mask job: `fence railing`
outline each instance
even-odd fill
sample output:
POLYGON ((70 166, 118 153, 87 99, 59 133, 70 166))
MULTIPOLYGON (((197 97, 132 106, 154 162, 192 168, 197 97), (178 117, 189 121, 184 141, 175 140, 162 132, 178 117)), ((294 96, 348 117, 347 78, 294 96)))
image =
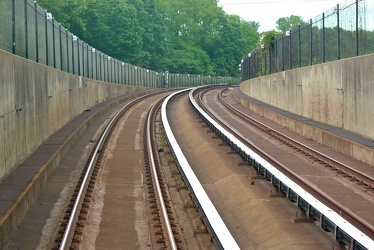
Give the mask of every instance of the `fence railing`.
POLYGON ((167 87, 187 87, 196 86, 202 84, 218 84, 222 83, 235 84, 239 84, 239 78, 235 77, 216 77, 182 74, 184 75, 161 72, 157 72, 126 63, 111 57, 87 44, 58 23, 53 16, 32 0, 0 0, 0 49, 7 51, 14 54, 34 61, 69 73, 92 79, 113 83, 156 88, 167 87))
POLYGON ((327 11, 318 16, 300 24, 281 34, 267 45, 262 45, 258 48, 254 50, 243 58, 240 65, 241 73, 241 79, 244 80, 264 75, 306 66, 362 55, 374 53, 374 0, 356 0, 354 1, 348 1, 344 4, 339 4, 334 8, 327 11))

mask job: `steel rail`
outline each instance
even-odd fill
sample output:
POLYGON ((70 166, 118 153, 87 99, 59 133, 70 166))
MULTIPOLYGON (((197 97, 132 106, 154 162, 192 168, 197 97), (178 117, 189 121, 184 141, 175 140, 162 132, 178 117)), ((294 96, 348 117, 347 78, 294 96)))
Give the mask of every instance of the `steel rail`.
POLYGON ((361 237, 363 242, 374 242, 374 227, 361 218, 354 214, 349 210, 326 195, 314 187, 310 185, 297 175, 265 152, 255 146, 218 119, 213 119, 214 116, 205 105, 202 99, 203 91, 197 94, 191 93, 190 96, 190 100, 195 108, 208 124, 217 132, 237 151, 241 150, 243 153, 251 152, 265 165, 270 169, 274 169, 277 171, 277 175, 282 177, 282 179, 288 183, 290 179, 294 183, 292 188, 301 190, 304 196, 311 200, 316 199, 317 203, 319 200, 319 206, 324 207, 324 209, 327 213, 331 213, 331 207, 337 213, 332 216, 338 218, 341 216, 348 217, 347 221, 343 221, 339 218, 339 223, 345 227, 355 230, 355 235, 358 235, 360 239, 361 237), (365 237, 365 234, 370 235, 371 239, 365 237), (323 204, 329 204, 330 208, 323 204), (349 226, 348 222, 355 226, 349 226), (361 229, 364 232, 360 232, 361 229), (357 228, 357 223, 359 228, 357 228))
POLYGON ((218 93, 218 100, 228 109, 241 118, 245 120, 266 133, 279 138, 277 139, 282 140, 287 143, 296 145, 301 151, 308 155, 312 157, 320 160, 329 166, 333 167, 342 173, 348 175, 352 178, 357 181, 365 184, 370 188, 374 188, 374 177, 369 176, 366 174, 333 158, 297 141, 282 133, 253 118, 232 106, 225 101, 222 94, 229 89, 226 88, 218 93))
POLYGON ((162 217, 164 223, 167 238, 171 249, 177 250, 177 245, 175 241, 174 235, 170 221, 168 215, 167 208, 166 208, 162 193, 156 168, 155 159, 153 152, 152 141, 153 141, 152 132, 152 117, 162 103, 165 98, 163 98, 153 105, 148 114, 147 123, 147 136, 148 154, 150 161, 152 176, 154 183, 155 188, 159 203, 159 207, 161 211, 162 217))

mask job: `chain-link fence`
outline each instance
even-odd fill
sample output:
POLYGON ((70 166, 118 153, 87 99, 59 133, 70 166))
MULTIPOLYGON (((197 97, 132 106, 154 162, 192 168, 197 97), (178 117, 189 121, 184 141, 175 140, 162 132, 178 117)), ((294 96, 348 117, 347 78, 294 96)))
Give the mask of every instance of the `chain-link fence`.
POLYGON ((343 4, 339 4, 334 8, 327 11, 318 16, 311 19, 307 22, 303 22, 278 36, 269 44, 261 46, 244 57, 240 65, 242 80, 291 69, 362 55, 374 53, 374 0, 350 0, 343 4))
POLYGON ((113 83, 156 88, 165 87, 184 87, 197 86, 201 84, 218 84, 222 83, 235 84, 239 84, 239 78, 235 77, 215 77, 191 75, 185 75, 161 73, 122 62, 107 55, 87 44, 58 23, 48 12, 32 0, 0 0, 0 49, 57 69, 84 77, 113 83))

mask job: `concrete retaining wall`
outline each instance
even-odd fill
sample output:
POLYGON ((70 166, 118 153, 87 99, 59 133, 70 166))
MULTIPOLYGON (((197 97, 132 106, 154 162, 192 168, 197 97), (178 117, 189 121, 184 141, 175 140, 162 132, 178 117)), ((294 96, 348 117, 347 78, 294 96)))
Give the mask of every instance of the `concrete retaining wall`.
POLYGON ((374 167, 374 149, 364 145, 342 137, 329 131, 323 129, 318 127, 312 126, 307 124, 302 121, 295 120, 289 117, 273 111, 262 106, 258 105, 239 95, 234 95, 237 101, 241 103, 245 107, 270 120, 274 121, 290 130, 295 132, 309 139, 317 142, 323 145, 325 145, 335 150, 335 151, 343 153, 351 157, 368 164, 374 167))
POLYGON ((10 172, 23 160, 29 155, 44 141, 69 121, 87 109, 110 98, 130 93, 144 90, 144 88, 106 83, 77 76, 60 71, 25 59, 0 50, 0 164, 0 180, 10 172))
POLYGON ((374 139, 374 55, 368 55, 302 68, 279 73, 248 80, 240 84, 241 91, 245 94, 266 103, 296 114, 302 116, 327 124, 350 131, 370 139, 374 139))

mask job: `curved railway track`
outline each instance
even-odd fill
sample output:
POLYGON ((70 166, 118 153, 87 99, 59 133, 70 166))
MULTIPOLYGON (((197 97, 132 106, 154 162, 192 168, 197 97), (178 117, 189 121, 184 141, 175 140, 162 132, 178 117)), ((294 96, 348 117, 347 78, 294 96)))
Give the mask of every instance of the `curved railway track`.
MULTIPOLYGON (((61 216, 61 227, 55 231, 55 249, 80 248, 87 248, 93 244, 100 249, 112 239, 127 238, 110 246, 123 246, 125 241, 135 245, 139 244, 154 249, 189 249, 188 245, 198 246, 202 249, 210 249, 214 243, 218 249, 228 249, 239 248, 214 207, 192 170, 172 134, 171 128, 168 124, 167 103, 162 100, 167 94, 161 94, 145 100, 146 96, 128 103, 110 119, 101 136, 95 136, 95 146, 80 177, 74 177, 76 184, 65 214, 61 216), (90 227, 91 218, 105 217, 104 209, 98 214, 92 213, 96 206, 98 190, 107 188, 105 199, 100 202, 114 201, 116 206, 105 211, 116 215, 100 222, 97 231, 105 231, 107 236, 121 230, 127 230, 124 236, 120 233, 114 237, 105 237, 98 233, 87 243, 86 238, 92 231, 90 227), (192 228, 193 236, 186 236, 186 225, 180 222, 180 211, 185 212, 193 210, 193 217, 185 214, 184 218, 190 217, 188 223, 192 228), (125 220, 132 215, 136 221, 141 217, 143 235, 139 236, 139 228, 133 229, 131 219, 125 220), (177 212, 174 206, 174 198, 183 192, 186 199, 182 199, 177 212), (117 228, 110 226, 114 219, 129 226, 117 228), (169 166, 171 171, 165 173, 165 166, 169 166), (137 210, 137 214, 126 214, 130 211, 137 210), (136 166, 129 162, 136 158, 136 166), (193 203, 194 209, 188 209, 193 203), (118 184, 111 182, 119 180, 118 184), (116 174, 120 176, 108 177, 116 174), (166 141, 170 148, 166 147, 166 141)), ((212 107, 206 106, 203 96, 211 90, 209 86, 194 90, 189 96, 189 101, 199 103, 201 109, 210 115, 200 115, 207 124, 260 174, 276 188, 280 194, 296 204, 298 208, 305 212, 307 217, 318 222, 323 230, 331 232, 337 240, 354 249, 369 249, 361 246, 357 232, 372 237, 373 233, 372 226, 316 188, 276 159, 254 145, 245 138, 238 139, 241 135, 232 130, 228 122, 220 123, 220 127, 213 124, 212 118, 216 115, 212 107), (353 234, 342 225, 347 221, 355 226, 353 234), (318 200, 319 206, 314 206, 314 197, 318 200), (345 220, 334 220, 341 215, 345 220), (333 217, 329 217, 332 212, 330 208, 335 211, 333 217), (230 136, 224 130, 230 130, 230 136), (194 101, 190 98, 194 95, 194 101)), ((320 159, 310 150, 308 146, 290 145, 295 140, 291 138, 278 139, 296 152, 300 152, 312 162, 325 163, 331 169, 341 169, 341 166, 332 166, 331 159, 320 159)), ((235 116, 243 116, 246 124, 254 124, 259 135, 265 133, 273 138, 281 138, 274 128, 266 127, 238 111, 235 116)), ((181 91, 165 99, 174 101, 170 106, 171 110, 183 103, 185 113, 189 107, 188 98, 184 98, 181 91)), ((214 101, 220 99, 228 109, 231 105, 223 99, 228 87, 221 86, 218 95, 214 94, 214 101)), ((366 190, 371 190, 372 185, 356 174, 352 174, 347 171, 345 175, 364 184, 366 190)), ((195 159, 203 155, 193 156, 193 168, 197 164, 200 169, 204 167, 195 159)), ((245 236, 239 234, 239 238, 244 247, 245 236)), ((182 114, 173 110, 170 115, 182 114)), ((229 211, 235 209, 226 204, 229 211)), ((340 173, 347 170, 336 171, 340 173)), ((216 140, 217 136, 211 138, 216 140)))
MULTIPOLYGON (((250 125, 296 151, 300 154, 312 160, 320 163, 334 171, 348 178, 352 181, 356 181, 360 185, 366 185, 365 190, 372 190, 374 185, 374 178, 343 163, 325 154, 321 153, 314 149, 289 137, 259 121, 249 116, 230 105, 223 99, 222 94, 228 90, 224 89, 217 94, 217 96, 219 101, 229 110, 250 125)), ((316 197, 323 203, 335 211, 354 225, 360 230, 370 237, 374 239, 374 226, 370 224, 354 213, 348 208, 339 203, 335 200, 324 193, 314 186, 300 177, 267 153, 250 143, 244 138, 229 127, 223 124, 227 129, 234 134, 244 143, 253 150, 263 157, 310 193, 316 197)), ((199 102, 203 107, 204 105, 200 96, 199 95, 199 102)), ((204 111, 209 112, 209 111, 205 106, 204 111)), ((278 185, 278 188, 280 188, 279 184, 273 183, 273 185, 278 185)))
MULTIPOLYGON (((296 151, 300 154, 324 165, 339 173, 353 181, 357 181, 357 183, 366 185, 366 189, 373 189, 374 183, 374 178, 363 173, 334 159, 307 146, 283 134, 253 118, 247 115, 230 105, 223 99, 222 94, 228 89, 224 89, 218 93, 218 99, 227 109, 252 126, 296 151)), ((244 138, 228 127, 225 127, 232 133, 236 135, 244 143, 256 152, 263 156, 267 160, 283 172, 306 190, 319 199, 324 204, 331 208, 369 236, 374 239, 374 227, 366 221, 359 217, 348 208, 340 204, 332 198, 322 192, 290 170, 271 156, 266 153, 252 144, 247 142, 244 138)), ((203 102, 202 101, 199 96, 199 103, 203 102)), ((208 112, 208 109, 203 109, 208 112)), ((277 185, 275 182, 273 185, 277 185)))
MULTIPOLYGON (((336 213, 340 215, 361 231, 374 240, 374 227, 344 206, 339 203, 296 174, 287 167, 265 152, 252 143, 248 141, 228 125, 220 121, 219 118, 214 120, 230 133, 242 143, 253 151, 272 166, 279 170, 305 190, 328 207, 332 208, 336 213)), ((285 136, 271 128, 249 117, 243 113, 235 109, 223 100, 222 93, 228 90, 224 89, 218 94, 218 98, 223 105, 242 119, 248 124, 263 132, 267 133, 269 136, 274 137, 305 155, 311 158, 322 162, 333 169, 343 173, 351 178, 351 180, 356 180, 360 183, 364 182, 368 189, 371 189, 373 185, 373 179, 364 174, 336 161, 325 155, 319 153, 306 146, 299 143, 292 139, 285 136)), ((250 162, 253 167, 276 187, 278 188, 279 192, 288 197, 292 201, 297 203, 300 209, 305 211, 311 219, 318 220, 323 224, 322 218, 319 212, 314 216, 309 204, 297 195, 293 195, 286 186, 270 172, 259 163, 249 156, 228 136, 226 136, 226 140, 234 150, 238 152, 243 157, 250 162)), ((321 226, 325 231, 332 231, 336 236, 337 240, 351 247, 355 245, 349 236, 346 240, 343 235, 349 232, 337 233, 335 227, 330 225, 325 227, 321 226)), ((201 97, 209 91, 208 89, 199 92, 195 96, 195 100, 202 110, 207 113, 210 117, 214 118, 215 116, 204 103, 201 97)), ((361 249, 360 244, 356 244, 355 249, 361 249)), ((214 128, 217 133, 218 128, 214 128)))
MULTIPOLYGON (((53 248, 58 249, 63 249, 78 248, 82 240, 82 236, 87 216, 90 207, 98 173, 102 163, 108 142, 115 127, 121 118, 126 112, 145 99, 146 95, 131 102, 118 111, 106 127, 95 146, 77 183, 64 217, 64 222, 62 222, 55 240, 58 244, 53 248)), ((144 128, 144 148, 146 181, 148 186, 148 192, 153 208, 152 213, 154 217, 153 222, 154 228, 152 244, 158 245, 159 248, 176 249, 185 249, 185 244, 181 235, 181 230, 176 223, 172 222, 175 216, 168 195, 167 188, 163 180, 157 155, 157 146, 154 137, 154 123, 164 97, 159 100, 149 111, 144 128)))
POLYGON ((54 249, 64 249, 77 247, 81 240, 82 230, 82 226, 84 226, 84 220, 86 219, 87 209, 90 205, 92 194, 96 179, 97 172, 101 165, 107 143, 113 129, 118 122, 122 115, 137 103, 147 97, 143 96, 134 100, 119 110, 106 127, 92 151, 84 169, 83 170, 77 183, 64 217, 64 221, 61 223, 61 227, 55 240, 58 244, 54 249))
POLYGON ((157 240, 158 243, 164 243, 164 249, 185 249, 186 245, 183 239, 181 229, 177 224, 172 222, 176 219, 172 204, 171 203, 167 185, 163 177, 159 158, 157 145, 155 142, 155 130, 154 126, 157 115, 165 98, 161 98, 157 103, 153 105, 148 114, 146 121, 144 136, 144 142, 146 154, 148 156, 145 160, 146 164, 146 171, 149 188, 148 192, 152 198, 153 208, 153 214, 158 214, 154 217, 161 229, 158 233, 162 233, 162 237, 157 240))
MULTIPOLYGON (((156 101, 148 111, 144 121, 143 132, 143 151, 144 177, 141 178, 142 188, 145 187, 145 200, 150 204, 146 210, 148 214, 148 225, 149 229, 148 240, 148 245, 153 249, 188 249, 186 242, 183 235, 183 230, 179 222, 170 197, 168 184, 165 180, 159 154, 159 147, 156 138, 156 122, 161 120, 161 114, 160 110, 166 95, 156 101)), ((85 167, 78 180, 75 187, 61 224, 55 237, 56 244, 54 249, 69 249, 81 248, 90 243, 85 243, 85 232, 90 226, 87 222, 92 209, 96 190, 101 189, 96 187, 107 158, 108 147, 109 142, 113 136, 113 132, 119 124, 121 119, 132 109, 136 108, 147 97, 145 96, 129 103, 116 113, 106 127, 96 143, 88 160, 85 167)), ((233 247, 238 247, 226 228, 222 220, 212 205, 208 203, 209 198, 205 196, 200 197, 202 192, 201 187, 197 186, 198 180, 185 173, 186 169, 185 165, 181 170, 181 174, 185 183, 188 183, 188 190, 192 193, 195 198, 193 203, 198 204, 196 208, 203 216, 201 220, 208 227, 208 231, 211 233, 212 241, 221 249, 228 244, 233 247)), ((177 154, 175 160, 179 164, 181 164, 181 154, 177 154)), ((175 148, 170 150, 175 153, 175 148)))
POLYGON ((282 133, 251 117, 232 106, 223 98, 224 93, 228 92, 228 88, 225 88, 218 93, 217 96, 220 103, 233 113, 246 122, 262 132, 274 138, 283 144, 286 145, 301 154, 307 157, 311 160, 319 163, 344 176, 348 178, 352 181, 356 181, 360 185, 364 185, 366 190, 374 190, 374 177, 368 175, 331 157, 316 150, 302 143, 301 143, 282 133))

